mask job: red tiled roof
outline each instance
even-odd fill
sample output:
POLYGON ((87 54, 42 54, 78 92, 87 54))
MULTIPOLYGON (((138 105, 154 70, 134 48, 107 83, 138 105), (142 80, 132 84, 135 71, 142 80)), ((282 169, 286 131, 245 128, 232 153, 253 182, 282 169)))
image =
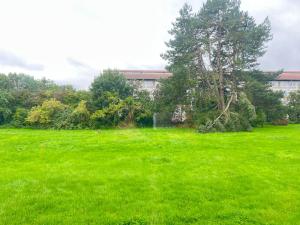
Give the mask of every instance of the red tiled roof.
MULTIPOLYGON (((120 70, 121 73, 129 80, 156 80, 169 78, 173 74, 165 70, 120 70)), ((288 72, 284 72, 278 76, 275 80, 282 81, 300 81, 300 71, 286 71, 288 72)))
POLYGON ((120 70, 121 73, 129 80, 154 80, 165 79, 171 76, 173 74, 165 70, 120 70))
POLYGON ((300 81, 300 71, 290 71, 288 72, 284 72, 277 77, 276 80, 281 81, 300 81))

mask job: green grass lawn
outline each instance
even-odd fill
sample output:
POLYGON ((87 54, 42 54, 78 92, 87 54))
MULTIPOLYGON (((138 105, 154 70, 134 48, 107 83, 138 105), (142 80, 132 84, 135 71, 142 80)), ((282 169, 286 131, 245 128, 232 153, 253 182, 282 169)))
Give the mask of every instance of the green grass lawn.
POLYGON ((90 131, 56 131, 13 129, 0 129, 0 225, 12 224, 21 225, 49 225, 68 224, 73 225, 104 224, 206 224, 289 224, 293 225, 300 224, 300 126, 293 125, 286 127, 267 127, 247 133, 199 134, 192 130, 184 129, 145 129, 90 131))

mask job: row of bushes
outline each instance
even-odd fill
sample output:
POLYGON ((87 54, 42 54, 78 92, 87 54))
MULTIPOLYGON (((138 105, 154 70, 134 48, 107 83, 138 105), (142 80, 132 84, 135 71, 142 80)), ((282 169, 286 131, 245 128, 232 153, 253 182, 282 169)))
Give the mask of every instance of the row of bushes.
POLYGON ((112 97, 111 102, 107 107, 92 112, 88 109, 87 102, 83 100, 74 108, 64 104, 55 99, 46 100, 41 105, 34 107, 30 110, 27 110, 23 108, 18 108, 13 116, 11 125, 17 127, 49 128, 58 129, 77 129, 96 128, 124 126, 124 127, 133 126, 152 126, 152 113, 143 108, 142 104, 131 97, 122 100, 116 97, 112 97))
POLYGON ((84 91, 76 90, 70 86, 60 86, 48 80, 36 80, 29 76, 22 74, 12 74, 6 75, 0 74, 0 125, 19 127, 23 127, 63 129, 76 129, 127 126, 152 126, 152 100, 147 92, 141 91, 132 84, 128 83, 124 76, 117 71, 108 70, 99 76, 95 78, 91 86, 90 90, 84 91))

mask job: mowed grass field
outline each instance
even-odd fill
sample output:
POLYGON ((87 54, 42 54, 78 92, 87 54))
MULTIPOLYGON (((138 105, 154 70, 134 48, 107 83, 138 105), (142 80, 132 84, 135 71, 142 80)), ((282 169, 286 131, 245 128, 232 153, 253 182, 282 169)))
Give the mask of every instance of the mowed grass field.
POLYGON ((287 127, 269 127, 256 129, 252 132, 213 134, 198 134, 194 130, 182 129, 144 129, 89 131, 65 131, 10 129, 0 129, 0 225, 33 225, 68 224, 73 225, 104 224, 154 224, 158 225, 169 224, 262 224, 295 225, 300 224, 300 126, 292 125, 287 127))

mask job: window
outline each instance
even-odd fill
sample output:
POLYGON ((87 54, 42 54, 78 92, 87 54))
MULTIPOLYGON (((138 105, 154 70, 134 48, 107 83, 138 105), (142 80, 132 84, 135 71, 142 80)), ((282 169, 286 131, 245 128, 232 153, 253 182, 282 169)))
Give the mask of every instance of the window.
POLYGON ((149 80, 144 80, 144 87, 147 88, 154 88, 155 86, 155 81, 149 80))

